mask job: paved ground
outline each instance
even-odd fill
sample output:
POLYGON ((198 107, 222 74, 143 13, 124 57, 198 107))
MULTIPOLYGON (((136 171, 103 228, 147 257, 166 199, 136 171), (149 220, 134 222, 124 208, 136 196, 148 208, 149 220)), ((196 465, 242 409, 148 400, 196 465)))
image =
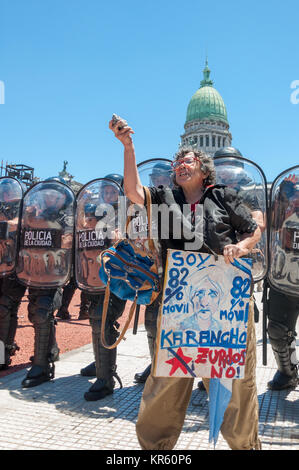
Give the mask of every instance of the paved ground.
MULTIPOLYGON (((20 384, 25 374, 25 369, 0 379, 0 449, 33 450, 139 450, 135 432, 135 425, 143 386, 134 384, 134 373, 141 371, 150 363, 144 326, 140 326, 137 336, 130 331, 127 335, 127 340, 122 342, 118 349, 118 370, 123 382, 123 389, 116 389, 114 393, 99 402, 86 402, 82 396, 94 379, 83 378, 79 373, 80 369, 93 360, 92 346, 88 345, 76 350, 64 354, 56 365, 56 379, 33 389, 21 389, 20 384)), ((268 391, 266 385, 275 373, 276 367, 270 346, 268 345, 268 366, 262 366, 261 322, 256 324, 258 361, 257 372, 257 383, 260 408, 260 436, 264 450, 299 450, 299 386, 296 390, 279 392, 268 391)), ((212 450, 213 446, 208 441, 208 405, 207 394, 197 390, 197 381, 194 382, 194 389, 188 410, 183 431, 176 447, 177 450, 212 450)), ((229 449, 220 435, 216 450, 229 449)))

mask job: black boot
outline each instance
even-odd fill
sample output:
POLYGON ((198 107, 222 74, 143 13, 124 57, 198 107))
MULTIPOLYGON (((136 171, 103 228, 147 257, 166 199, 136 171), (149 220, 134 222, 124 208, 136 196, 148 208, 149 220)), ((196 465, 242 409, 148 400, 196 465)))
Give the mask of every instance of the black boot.
POLYGON ((136 373, 134 377, 135 382, 138 383, 145 383, 147 379, 150 374, 152 364, 148 365, 144 371, 140 373, 136 373))
MULTIPOLYGON (((16 351, 20 349, 16 343, 15 339, 18 321, 17 314, 20 303, 20 300, 23 293, 23 288, 20 292, 16 292, 16 299, 13 298, 9 295, 4 295, 3 293, 0 302, 0 340, 4 342, 5 348, 5 363, 0 365, 0 370, 6 370, 11 363, 11 356, 15 355, 16 351)), ((8 291, 11 284, 11 280, 7 280, 3 287, 8 291)))
POLYGON ((22 382, 22 387, 25 388, 29 388, 37 386, 54 378, 54 375, 55 367, 53 363, 49 364, 45 365, 46 366, 33 365, 22 382))
POLYGON ((95 382, 90 388, 84 395, 85 401, 96 401, 101 399, 113 393, 115 385, 114 376, 119 383, 121 388, 123 387, 120 379, 116 372, 116 365, 115 368, 111 373, 109 378, 98 378, 95 382))
POLYGON ((14 343, 10 345, 5 344, 5 362, 4 364, 0 364, 0 371, 3 370, 7 370, 9 367, 11 363, 11 356, 15 355, 16 351, 20 350, 19 346, 15 343, 14 343))
POLYGON ((10 355, 7 342, 8 340, 8 336, 10 325, 10 315, 8 311, 2 312, 1 310, 0 325, 0 340, 3 342, 4 346, 4 363, 0 365, 0 370, 6 370, 9 366, 11 362, 10 355))
POLYGON ((31 359, 33 364, 22 383, 22 388, 31 388, 53 379, 55 370, 54 361, 59 360, 59 350, 55 338, 55 331, 54 320, 47 322, 41 325, 34 325, 35 333, 34 355, 31 359))
POLYGON ((202 391, 206 391, 203 381, 199 381, 197 385, 198 389, 198 390, 202 391))
POLYGON ((71 317, 68 310, 65 307, 61 306, 56 315, 56 318, 58 318, 62 320, 70 320, 71 318, 71 317))
MULTIPOLYGON (((298 371, 296 353, 296 333, 292 331, 288 331, 285 326, 285 336, 281 339, 275 341, 269 334, 272 348, 278 368, 272 380, 268 382, 268 388, 272 390, 281 390, 291 388, 296 388, 299 382, 298 379, 298 371)), ((273 324, 271 326, 271 334, 274 331, 273 324)), ((281 324, 281 330, 284 328, 281 324)))
POLYGON ((100 334, 92 334, 95 356, 96 372, 97 380, 84 395, 85 401, 96 401, 101 399, 108 395, 112 394, 115 386, 115 382, 114 378, 116 378, 120 384, 120 388, 122 388, 122 384, 120 379, 116 372, 116 348, 110 350, 101 345, 100 334))
POLYGON ((276 372, 272 380, 267 383, 269 389, 277 391, 285 389, 291 389, 296 388, 299 382, 297 368, 293 368, 292 375, 288 375, 284 374, 278 370, 276 372))
POLYGON ((87 366, 86 367, 81 369, 80 374, 83 376, 92 377, 96 377, 96 366, 95 362, 93 362, 87 366))

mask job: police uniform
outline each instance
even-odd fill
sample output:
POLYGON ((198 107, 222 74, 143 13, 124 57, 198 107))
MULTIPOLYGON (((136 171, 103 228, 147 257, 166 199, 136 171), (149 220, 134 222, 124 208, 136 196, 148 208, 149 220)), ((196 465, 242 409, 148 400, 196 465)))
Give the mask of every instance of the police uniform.
POLYGON ((19 283, 15 275, 16 248, 17 246, 17 232, 19 220, 20 205, 23 191, 20 183, 11 178, 1 178, 0 189, 1 187, 0 218, 1 219, 0 226, 0 239, 1 247, 0 252, 1 274, 3 276, 0 281, 1 288, 0 301, 0 340, 4 343, 5 351, 4 363, 0 365, 0 370, 7 369, 11 363, 11 358, 19 348, 15 342, 15 338, 18 321, 17 313, 23 296, 25 294, 26 288, 19 283), (17 197, 19 191, 19 198, 17 197))
POLYGON ((18 324, 18 311, 23 297, 26 291, 26 287, 19 283, 15 275, 12 275, 1 279, 2 291, 0 301, 0 339, 5 343, 5 363, 0 366, 0 370, 7 369, 11 362, 11 358, 19 349, 18 345, 14 342, 18 324))
MULTIPOLYGON (((285 171, 281 181, 275 191, 272 191, 271 210, 272 218, 270 232, 271 265, 268 276, 269 290, 267 310, 268 316, 268 335, 277 365, 277 370, 272 380, 268 382, 268 387, 273 390, 278 390, 296 387, 299 383, 298 370, 298 360, 296 356, 296 327, 299 311, 299 277, 298 273, 299 257, 299 199, 298 180, 296 185, 296 173, 298 177, 299 167, 293 169, 295 178, 288 177, 289 169, 285 171)), ((268 281, 264 288, 268 289, 268 281)))
MULTIPOLYGON (((156 325, 159 308, 161 301, 161 293, 155 300, 152 304, 146 306, 145 311, 145 326, 150 356, 152 361, 154 357, 154 347, 156 335, 156 325)), ((158 163, 154 164, 150 174, 149 173, 150 183, 152 187, 167 186, 172 186, 172 170, 170 162, 159 161, 158 163)), ((135 374, 134 379, 136 383, 145 383, 150 374, 152 364, 149 364, 143 371, 135 374)))
POLYGON ((278 368, 272 380, 268 382, 268 387, 273 390, 279 390, 289 388, 295 388, 298 384, 298 360, 296 356, 296 327, 299 311, 299 299, 278 291, 270 287, 269 291, 268 310, 268 335, 278 368))
MULTIPOLYGON (((90 401, 100 400, 106 396, 113 393, 116 378, 122 388, 122 382, 116 372, 117 367, 116 363, 117 355, 117 349, 108 349, 103 346, 101 342, 101 329, 103 306, 105 291, 104 293, 104 285, 102 291, 96 293, 86 292, 86 295, 89 301, 89 320, 92 331, 92 341, 95 361, 90 364, 81 370, 81 375, 86 376, 96 376, 96 380, 84 395, 85 400, 90 401)), ((116 340, 119 334, 117 330, 119 326, 117 321, 125 309, 126 301, 121 300, 111 293, 107 313, 107 318, 105 328, 105 336, 106 340, 109 345, 113 344, 116 340)), ((88 255, 88 251, 80 257, 81 270, 84 271, 85 282, 94 283, 94 275, 96 275, 96 282, 99 282, 98 269, 98 265, 91 259, 93 255, 88 255), (95 267, 96 273, 93 272, 95 267)), ((103 180, 102 185, 102 189, 109 186, 113 186, 113 181, 122 187, 123 177, 117 174, 109 174, 103 180)), ((88 204, 84 208, 86 216, 96 217, 96 205, 88 204)), ((117 203, 113 202, 106 202, 106 204, 114 206, 117 203)), ((111 240, 107 240, 107 244, 111 244, 111 240)), ((96 250, 97 256, 99 250, 96 250)))
MULTIPOLYGON (((60 252, 63 242, 58 236, 62 232, 67 239, 67 243, 72 244, 73 232, 73 211, 71 203, 71 190, 62 187, 59 194, 66 197, 61 206, 57 207, 58 202, 51 202, 42 209, 37 217, 30 207, 24 207, 23 216, 24 227, 23 239, 19 259, 19 268, 16 273, 22 283, 29 282, 28 309, 28 317, 34 328, 34 353, 31 358, 32 366, 22 382, 22 388, 28 388, 33 387, 54 378, 55 367, 53 363, 59 359, 59 350, 56 340, 56 323, 54 318, 55 298, 58 287, 48 287, 47 282, 52 281, 53 261, 56 248, 59 253, 55 261, 62 278, 68 278, 69 266, 65 252, 60 252), (47 248, 35 248, 29 249, 24 247, 27 234, 34 230, 38 233, 48 233, 53 229, 53 241, 50 245, 54 252, 47 248), (31 287, 30 282, 33 273, 36 279, 41 279, 41 287, 31 287), (40 255, 41 251, 44 255, 40 255)), ((41 190, 57 190, 56 178, 50 178, 41 185, 41 190)))

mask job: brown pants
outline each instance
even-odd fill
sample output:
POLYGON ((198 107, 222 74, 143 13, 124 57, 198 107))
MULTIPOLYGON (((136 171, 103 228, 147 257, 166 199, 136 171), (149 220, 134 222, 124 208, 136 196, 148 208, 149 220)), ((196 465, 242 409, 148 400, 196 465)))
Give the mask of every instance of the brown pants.
MULTIPOLYGON (((151 374, 146 381, 141 402, 136 428, 137 436, 142 449, 149 450, 169 450, 173 449, 180 435, 193 387, 194 378, 167 378, 155 377, 151 374)), ((244 379, 233 379, 232 396, 224 415, 221 432, 231 449, 238 450, 260 449, 260 442, 258 438, 258 406, 255 371, 256 367, 256 344, 253 305, 251 300, 250 307, 247 334, 247 349, 244 379)), ((203 383, 208 391, 209 379, 204 378, 203 383)))

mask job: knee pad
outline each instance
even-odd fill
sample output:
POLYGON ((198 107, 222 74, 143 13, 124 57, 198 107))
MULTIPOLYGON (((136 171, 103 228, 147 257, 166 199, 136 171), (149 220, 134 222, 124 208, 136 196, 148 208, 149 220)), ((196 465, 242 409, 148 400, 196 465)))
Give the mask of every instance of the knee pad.
POLYGON ((42 296, 37 296, 33 298, 29 298, 28 313, 28 317, 31 323, 36 324, 42 324, 47 322, 53 320, 53 296, 48 296, 44 295, 42 296))
MULTIPOLYGON (((109 334, 114 334, 115 326, 118 328, 119 324, 117 323, 117 319, 121 316, 125 308, 126 302, 122 300, 111 294, 110 296, 108 308, 107 312, 106 325, 105 327, 107 338, 109 334)), ((89 311, 89 318, 90 324, 94 333, 100 333, 101 327, 103 308, 104 297, 102 297, 97 302, 93 301, 90 306, 89 311)))
POLYGON ((0 320, 2 320, 4 319, 10 314, 11 298, 5 295, 2 295, 0 301, 0 320))
POLYGON ((9 314, 11 316, 17 316, 17 312, 21 301, 21 299, 15 299, 7 295, 2 295, 0 299, 0 320, 4 318, 9 314))

